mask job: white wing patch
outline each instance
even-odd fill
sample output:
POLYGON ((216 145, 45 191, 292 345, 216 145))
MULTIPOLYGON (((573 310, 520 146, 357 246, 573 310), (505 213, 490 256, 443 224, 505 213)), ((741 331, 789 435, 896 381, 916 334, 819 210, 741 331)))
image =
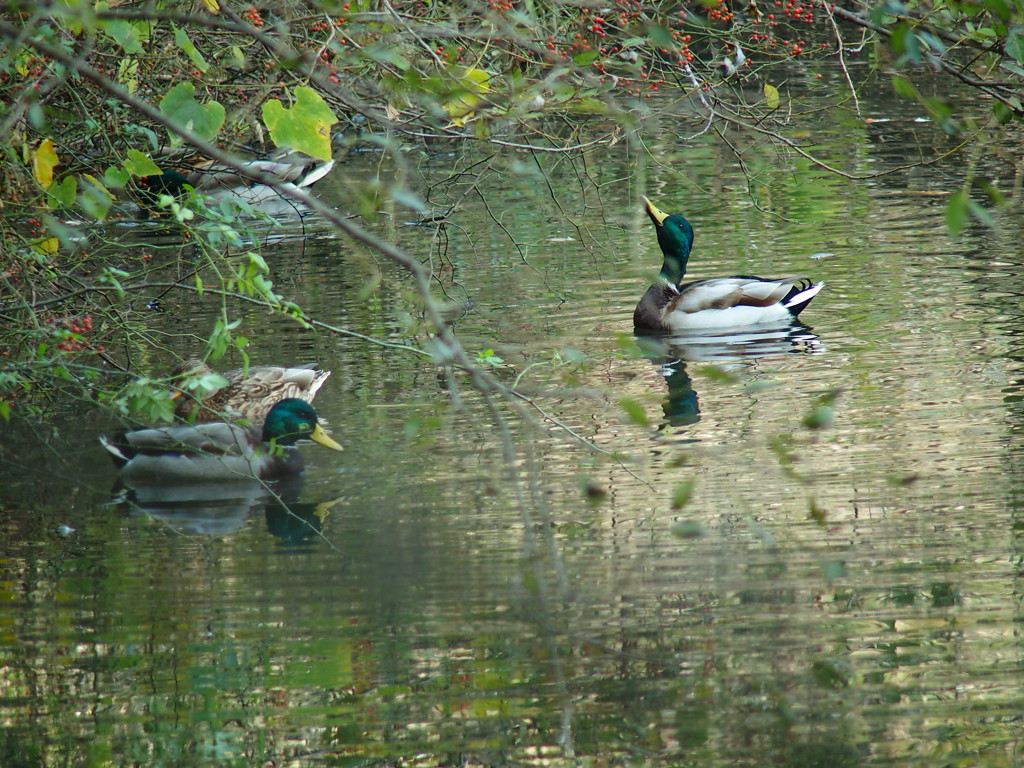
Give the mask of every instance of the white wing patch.
POLYGON ((680 294, 669 305, 665 314, 665 323, 673 331, 745 326, 758 324, 787 322, 793 319, 789 309, 780 302, 798 279, 766 280, 742 278, 715 278, 684 286, 680 294))

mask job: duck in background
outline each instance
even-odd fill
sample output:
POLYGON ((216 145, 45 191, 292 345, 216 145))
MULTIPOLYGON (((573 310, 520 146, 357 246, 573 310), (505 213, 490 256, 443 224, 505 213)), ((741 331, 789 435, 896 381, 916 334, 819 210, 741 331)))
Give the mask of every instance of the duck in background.
POLYGON ((634 328, 636 332, 705 332, 763 324, 782 324, 792 322, 824 286, 823 282, 814 283, 803 277, 768 279, 744 275, 682 283, 694 238, 693 225, 682 215, 664 213, 645 197, 645 210, 654 224, 664 259, 659 278, 645 293, 634 311, 634 328))
POLYGON ((311 403, 331 372, 320 369, 314 364, 290 367, 272 366, 251 366, 246 369, 236 369, 222 375, 226 382, 222 386, 208 387, 203 380, 214 375, 209 366, 201 359, 193 358, 184 361, 172 371, 171 378, 177 390, 171 397, 177 401, 175 416, 184 422, 201 423, 246 419, 252 424, 262 424, 273 406, 285 399, 295 398, 311 403))
POLYGON ((261 177, 270 177, 280 184, 295 188, 306 188, 325 177, 334 167, 334 160, 321 162, 288 148, 281 148, 267 158, 247 161, 241 170, 230 168, 208 161, 196 166, 186 174, 172 169, 162 169, 162 174, 139 177, 136 182, 142 196, 149 205, 155 205, 162 194, 181 199, 187 193, 186 184, 198 192, 212 195, 230 194, 252 204, 283 197, 278 189, 261 182, 261 177))

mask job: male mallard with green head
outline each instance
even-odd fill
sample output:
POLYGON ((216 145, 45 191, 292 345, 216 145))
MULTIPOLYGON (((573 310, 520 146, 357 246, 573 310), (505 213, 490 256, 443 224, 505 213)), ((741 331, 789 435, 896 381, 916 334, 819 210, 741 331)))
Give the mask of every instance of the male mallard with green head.
POLYGON ((337 451, 343 450, 319 425, 316 412, 308 402, 293 398, 280 401, 271 408, 261 428, 223 422, 134 430, 99 439, 119 468, 122 480, 129 485, 153 483, 195 483, 278 478, 300 473, 305 466, 295 443, 304 437, 337 451))
POLYGON ((639 332, 676 332, 711 331, 762 324, 783 324, 793 321, 824 286, 823 282, 814 283, 806 278, 767 279, 750 276, 706 279, 682 284, 694 239, 693 225, 682 215, 664 213, 645 197, 645 210, 654 224, 664 260, 658 281, 651 285, 634 311, 634 329, 639 332))

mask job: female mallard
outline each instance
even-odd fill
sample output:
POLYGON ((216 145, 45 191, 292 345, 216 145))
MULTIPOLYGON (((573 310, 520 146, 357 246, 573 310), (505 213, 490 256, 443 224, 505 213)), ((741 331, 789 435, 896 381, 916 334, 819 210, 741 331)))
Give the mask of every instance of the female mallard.
POLYGON ((300 439, 309 438, 326 447, 339 451, 343 448, 323 431, 312 405, 292 397, 278 402, 268 413, 261 430, 225 422, 135 430, 99 439, 119 467, 122 480, 129 485, 163 483, 194 483, 276 478, 300 473, 304 467, 301 455, 294 444, 300 439))
POLYGON ((213 374, 206 362, 196 359, 189 359, 177 366, 172 373, 172 378, 178 390, 172 397, 178 401, 175 416, 183 421, 199 423, 246 419, 252 424, 262 424, 271 408, 280 401, 289 398, 296 398, 310 403, 332 372, 318 369, 314 364, 294 367, 258 366, 230 371, 223 376, 228 381, 224 386, 211 389, 204 385, 203 379, 213 374))
POLYGON ((806 278, 767 279, 749 276, 705 279, 681 285, 692 246, 694 235, 692 225, 682 215, 664 213, 645 197, 645 211, 654 223, 664 258, 659 280, 649 287, 634 311, 634 328, 638 331, 680 332, 691 331, 706 331, 770 323, 781 324, 793 321, 824 286, 823 282, 814 283, 806 278))
POLYGON ((183 197, 187 191, 185 185, 189 185, 197 192, 208 193, 229 192, 252 203, 279 196, 277 190, 264 182, 269 178, 275 182, 301 188, 307 187, 326 176, 333 167, 334 161, 319 162, 314 159, 289 149, 281 149, 267 159, 246 161, 240 170, 209 162, 196 166, 186 175, 171 169, 163 169, 160 175, 145 176, 138 179, 137 184, 143 195, 149 202, 155 202, 162 193, 175 197, 183 197))

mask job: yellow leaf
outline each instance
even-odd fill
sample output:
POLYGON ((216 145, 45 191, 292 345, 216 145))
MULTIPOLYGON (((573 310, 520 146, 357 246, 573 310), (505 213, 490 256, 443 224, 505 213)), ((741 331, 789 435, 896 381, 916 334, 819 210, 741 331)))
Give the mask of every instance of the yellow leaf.
POLYGON ((451 118, 454 125, 461 126, 470 118, 475 110, 483 101, 481 95, 489 92, 491 73, 484 70, 475 68, 456 67, 449 70, 449 74, 453 76, 455 80, 452 96, 444 103, 444 108, 451 118))
POLYGON ((129 93, 134 93, 138 84, 137 76, 139 64, 138 60, 134 58, 123 58, 119 63, 117 77, 118 82, 124 85, 126 89, 129 93))
POLYGON ((54 149, 52 140, 46 138, 40 144, 36 151, 32 153, 33 175, 41 187, 47 188, 53 183, 53 171, 60 161, 54 149))
POLYGON ((50 237, 48 238, 41 239, 34 241, 31 245, 32 249, 38 253, 45 255, 55 255, 59 250, 59 239, 55 237, 50 237))
POLYGON ((764 92, 766 103, 769 109, 774 109, 778 108, 780 101, 779 92, 777 88, 765 82, 764 88, 764 92))
POLYGON ((218 0, 203 0, 203 4, 210 13, 216 14, 220 11, 218 0))

